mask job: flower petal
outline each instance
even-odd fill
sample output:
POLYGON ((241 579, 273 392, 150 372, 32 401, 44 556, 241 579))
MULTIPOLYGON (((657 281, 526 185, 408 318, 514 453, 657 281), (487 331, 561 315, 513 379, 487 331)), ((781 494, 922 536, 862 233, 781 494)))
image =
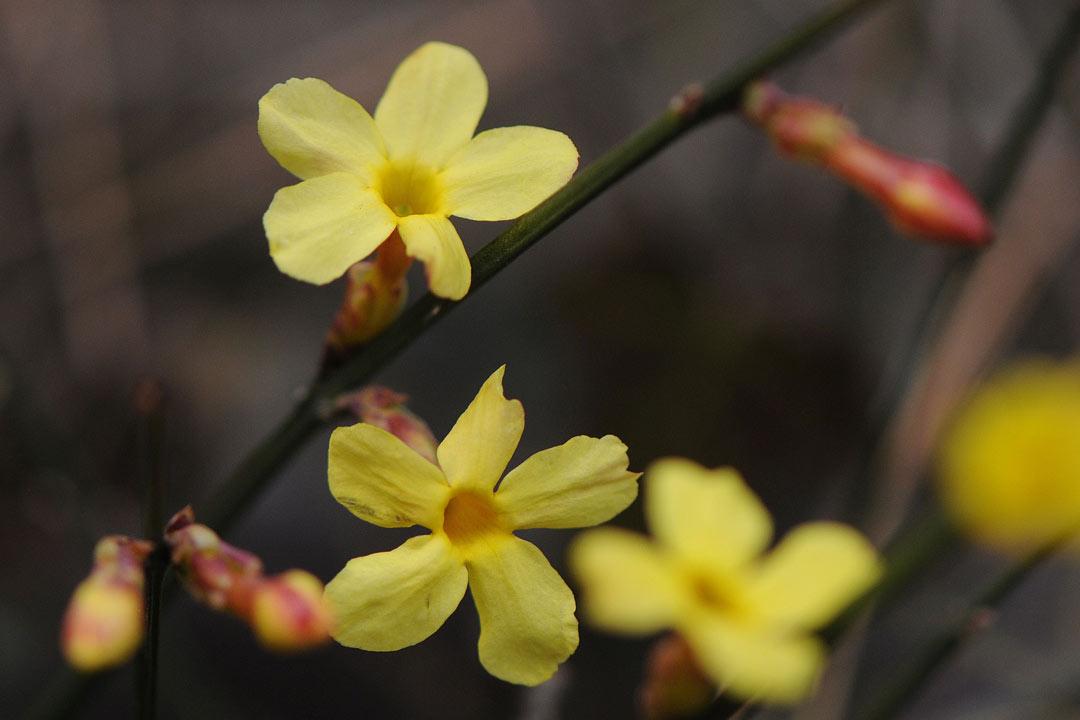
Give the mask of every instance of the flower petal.
POLYGON ((438 42, 429 42, 410 54, 395 71, 375 111, 375 121, 385 140, 390 156, 396 160, 411 159, 436 170, 472 137, 487 101, 487 80, 476 58, 464 48, 438 42))
POLYGON ((573 594, 537 547, 513 535, 506 535, 500 542, 492 544, 490 552, 474 555, 467 561, 469 584, 480 618, 479 654, 481 663, 489 673, 508 682, 526 685, 536 685, 550 678, 561 663, 573 653, 578 643, 577 621, 574 615, 575 603, 573 594))
POLYGON ((266 150, 287 170, 303 180, 336 172, 346 172, 359 176, 367 186, 373 181, 373 169, 384 162, 385 152, 381 136, 372 118, 359 103, 337 91, 324 81, 315 78, 293 79, 275 86, 259 100, 258 132, 266 150))
POLYGON ((744 564, 759 554, 769 543, 772 533, 772 520, 760 501, 746 485, 739 474, 731 468, 708 470, 690 461, 678 458, 656 461, 647 471, 648 479, 645 510, 649 527, 661 543, 690 561, 710 567, 730 568, 744 564))
POLYGON ((467 293, 471 284, 471 264, 460 237, 451 222, 445 217, 437 215, 410 215, 399 219, 399 230, 408 254, 424 263, 428 284, 432 294, 454 300, 459 300, 467 293))
POLYGON ((705 671, 727 692, 744 699, 754 699, 772 703, 793 704, 802 699, 812 691, 824 662, 825 651, 821 642, 810 636, 764 634, 730 622, 718 615, 698 615, 693 621, 686 622, 683 633, 705 671))
POLYGON ((442 176, 450 214, 475 220, 491 221, 513 219, 530 210, 568 182, 578 165, 578 151, 570 138, 561 132, 531 126, 517 126, 488 130, 477 135, 448 160, 442 176))
POLYGON ((418 643, 436 631, 459 604, 467 587, 468 573, 443 536, 425 535, 411 538, 396 549, 352 559, 325 588, 325 596, 337 620, 332 636, 342 645, 373 651, 393 651, 418 643))
POLYGON ((601 528, 581 534, 572 544, 569 553, 570 565, 584 592, 584 610, 589 621, 599 627, 616 632, 647 634, 674 625, 683 604, 683 593, 672 568, 653 544, 640 535, 615 528, 601 528))
POLYGON ((332 434, 329 447, 328 474, 331 494, 355 515, 366 521, 382 527, 405 527, 417 524, 430 528, 441 526, 441 517, 450 489, 440 470, 393 435, 373 425, 361 423, 348 427, 337 428, 332 434))
POLYGON ((439 463, 453 487, 492 491, 518 445, 524 426, 524 409, 519 401, 506 399, 503 390, 504 365, 495 371, 485 382, 473 400, 437 449, 439 463))
POLYGON ((559 446, 536 453, 506 475, 496 494, 496 500, 513 528, 570 528, 590 526, 607 521, 627 507, 636 498, 638 473, 627 472, 627 448, 617 437, 609 435, 602 438, 578 436, 559 446))
POLYGON ((366 188, 357 176, 344 173, 332 173, 283 188, 276 193, 263 219, 272 257, 281 271, 295 278, 317 284, 325 284, 339 277, 353 264, 373 252, 393 231, 396 221, 395 216, 374 192, 366 188))
POLYGON ((804 524, 792 530, 763 561, 759 569, 750 576, 747 602, 774 622, 784 623, 789 627, 811 629, 823 625, 877 581, 883 571, 876 551, 862 535, 848 526, 827 522, 804 524))

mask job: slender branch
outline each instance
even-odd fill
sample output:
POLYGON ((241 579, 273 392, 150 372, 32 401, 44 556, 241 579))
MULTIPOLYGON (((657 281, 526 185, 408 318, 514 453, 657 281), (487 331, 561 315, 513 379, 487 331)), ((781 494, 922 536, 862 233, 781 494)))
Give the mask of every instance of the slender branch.
POLYGON ((977 597, 959 619, 930 643, 916 659, 900 673, 892 683, 869 705, 854 715, 857 720, 891 720, 914 700, 923 686, 953 655, 964 642, 990 625, 997 608, 1030 574, 1058 549, 1059 544, 1053 544, 1034 553, 1011 567, 977 597))
MULTIPOLYGON (((655 121, 582 170, 572 181, 472 256, 473 293, 516 258, 587 203, 697 125, 709 119, 737 108, 745 86, 760 76, 810 50, 882 0, 840 0, 699 91, 688 92, 655 121)), ((223 533, 271 478, 330 417, 327 405, 340 393, 365 382, 458 304, 426 295, 412 305, 392 327, 310 388, 290 413, 251 452, 200 508, 200 518, 223 533)), ((66 718, 85 694, 93 678, 65 668, 49 681, 29 713, 30 718, 66 718)))
POLYGON ((162 511, 164 484, 165 401, 163 389, 158 381, 146 380, 137 385, 134 402, 137 418, 137 458, 139 465, 138 473, 144 494, 144 516, 143 537, 159 543, 144 563, 146 625, 144 641, 137 660, 136 687, 136 703, 140 720, 152 720, 156 717, 157 695, 158 642, 163 581, 168 561, 167 552, 160 541, 163 525, 162 511))

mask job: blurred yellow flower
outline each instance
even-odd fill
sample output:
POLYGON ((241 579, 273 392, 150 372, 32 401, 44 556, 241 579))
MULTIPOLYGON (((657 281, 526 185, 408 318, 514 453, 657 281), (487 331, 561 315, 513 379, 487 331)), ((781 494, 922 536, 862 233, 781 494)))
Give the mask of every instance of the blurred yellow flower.
POLYGON ((705 671, 731 695, 780 703, 793 703, 811 692, 825 657, 824 644, 809 632, 825 624, 879 578, 881 569, 877 553, 862 536, 849 527, 831 522, 808 523, 793 530, 766 556, 762 556, 773 535, 772 518, 733 469, 708 470, 687 460, 673 458, 655 462, 647 471, 646 520, 657 541, 613 527, 589 531, 576 540, 570 551, 570 564, 583 586, 586 616, 599 627, 622 633, 649 634, 671 626, 686 638, 705 671))
POLYGON ((281 165, 304 181, 278 191, 263 219, 271 254, 279 269, 294 278, 317 284, 329 283, 379 247, 397 229, 409 255, 425 263, 430 290, 441 297, 461 299, 471 283, 471 263, 449 216, 486 221, 506 220, 521 216, 567 182, 577 167, 578 153, 572 141, 560 132, 529 126, 500 127, 473 135, 487 101, 487 79, 475 58, 463 48, 431 41, 411 53, 396 70, 372 118, 361 105, 316 78, 293 79, 273 87, 259 102, 258 130, 264 146, 281 165))
POLYGON ((326 596, 339 621, 334 636, 341 644, 366 650, 389 651, 416 644, 438 630, 470 587, 480 618, 479 660, 489 673, 509 682, 532 685, 546 681, 577 647, 578 637, 574 595, 537 547, 513 534, 517 529, 582 527, 604 522, 628 506, 636 496, 638 473, 627 472, 626 446, 616 437, 593 438, 580 436, 531 456, 500 480, 524 429, 524 412, 520 402, 503 397, 503 366, 486 381, 477 395, 438 448, 436 466, 386 431, 364 423, 335 430, 329 448, 329 487, 334 497, 362 520, 384 527, 424 526, 433 532, 412 538, 394 550, 352 559, 326 587, 326 596))
POLYGON ((1061 363, 1038 360, 1022 363, 1000 374, 977 392, 957 416, 944 438, 939 458, 939 475, 943 501, 957 524, 978 539, 1000 549, 1026 551, 1080 531, 1080 361, 1061 363))

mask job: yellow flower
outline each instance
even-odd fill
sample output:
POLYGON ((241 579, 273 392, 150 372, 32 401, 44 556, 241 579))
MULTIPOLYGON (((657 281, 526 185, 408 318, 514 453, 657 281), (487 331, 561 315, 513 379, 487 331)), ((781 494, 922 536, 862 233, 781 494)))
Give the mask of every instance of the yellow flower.
POLYGON ((774 532, 769 514, 733 469, 710 470, 683 459, 665 459, 650 466, 645 504, 646 520, 658 542, 624 530, 605 528, 584 533, 570 549, 570 563, 583 585, 586 616, 596 625, 617 632, 646 635, 671 626, 686 638, 705 671, 732 695, 783 703, 798 701, 812 689, 825 657, 824 645, 809 632, 823 625, 877 580, 881 571, 876 552, 862 536, 847 526, 826 522, 809 523, 792 530, 769 554, 762 556, 774 532))
POLYGON ((939 473, 943 502, 958 525, 982 541, 1002 549, 1027 551, 1080 530, 1080 361, 1059 364, 1048 361, 1028 361, 1002 373, 974 395, 946 433, 939 458, 939 473))
POLYGON ((522 403, 504 398, 502 366, 485 383, 437 450, 438 465, 431 463, 388 432, 365 423, 335 430, 329 448, 329 486, 334 497, 362 520, 384 527, 425 526, 431 533, 411 538, 395 550, 352 559, 325 589, 338 621, 334 636, 341 644, 366 650, 389 651, 416 644, 438 630, 470 587, 480 618, 479 660, 489 673, 509 682, 534 685, 548 679, 578 646, 574 595, 537 547, 513 534, 517 529, 582 527, 604 522, 628 506, 637 495, 637 473, 627 472, 626 448, 617 437, 575 437, 564 444, 533 455, 499 480, 518 444, 525 423, 522 403))
POLYGON ((410 257, 423 261, 432 293, 457 300, 467 293, 471 280, 470 261, 449 216, 486 221, 516 219, 570 180, 579 160, 577 150, 567 135, 543 128, 520 126, 492 129, 473 136, 487 100, 487 79, 475 58, 463 48, 431 41, 411 53, 396 70, 372 118, 362 106, 316 78, 294 79, 275 86, 260 100, 258 128, 264 146, 283 167, 304 181, 277 192, 263 220, 272 257, 283 273, 311 283, 325 284, 342 275, 350 265, 368 256, 397 229, 410 257))

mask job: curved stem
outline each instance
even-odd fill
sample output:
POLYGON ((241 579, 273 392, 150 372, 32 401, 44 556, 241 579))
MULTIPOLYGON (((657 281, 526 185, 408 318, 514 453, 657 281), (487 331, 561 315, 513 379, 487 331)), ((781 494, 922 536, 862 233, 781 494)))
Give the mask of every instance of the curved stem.
POLYGON ((914 661, 899 673, 898 677, 868 706, 854 715, 857 720, 889 720, 893 718, 913 701, 926 681, 936 673, 963 643, 989 625, 997 608, 1033 571, 1057 549, 1059 545, 1055 544, 1038 551, 1011 567, 978 596, 959 619, 930 643, 914 661))

